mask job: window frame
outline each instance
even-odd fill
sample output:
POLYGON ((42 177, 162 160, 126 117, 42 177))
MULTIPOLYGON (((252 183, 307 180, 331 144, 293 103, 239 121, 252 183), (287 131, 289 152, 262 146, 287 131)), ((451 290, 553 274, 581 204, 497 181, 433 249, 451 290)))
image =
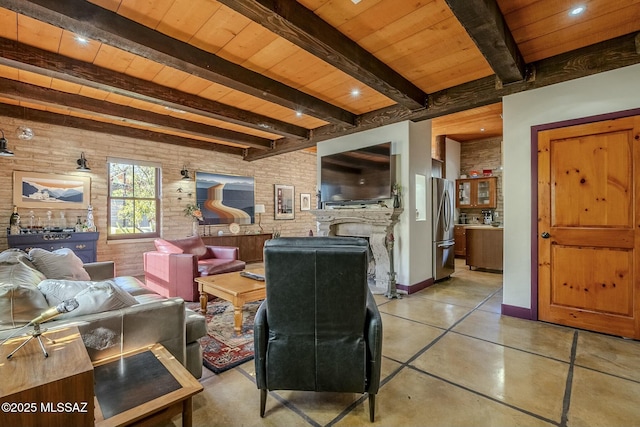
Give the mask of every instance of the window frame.
POLYGON ((127 159, 115 158, 107 158, 107 241, 117 241, 137 239, 148 239, 160 237, 161 223, 161 199, 162 195, 161 190, 161 167, 160 163, 127 159), (154 232, 112 234, 112 220, 111 216, 112 208, 112 203, 114 200, 121 201, 133 200, 150 201, 155 201, 155 220, 156 226, 154 232), (111 165, 116 164, 151 167, 155 168, 155 184, 154 188, 155 198, 130 197, 112 197, 112 186, 111 165))

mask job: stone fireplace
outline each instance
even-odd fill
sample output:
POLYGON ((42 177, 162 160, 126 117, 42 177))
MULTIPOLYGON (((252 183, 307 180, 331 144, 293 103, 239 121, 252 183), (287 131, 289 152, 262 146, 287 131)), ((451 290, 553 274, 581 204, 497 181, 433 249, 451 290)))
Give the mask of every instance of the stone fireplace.
POLYGON ((346 236, 367 238, 375 265, 373 269, 375 272, 373 280, 370 286, 373 293, 384 294, 388 289, 390 277, 390 261, 386 243, 388 234, 393 233, 395 224, 399 221, 399 217, 403 209, 373 207, 369 208, 355 208, 343 207, 339 208, 316 210, 312 211, 319 223, 319 236, 346 236))

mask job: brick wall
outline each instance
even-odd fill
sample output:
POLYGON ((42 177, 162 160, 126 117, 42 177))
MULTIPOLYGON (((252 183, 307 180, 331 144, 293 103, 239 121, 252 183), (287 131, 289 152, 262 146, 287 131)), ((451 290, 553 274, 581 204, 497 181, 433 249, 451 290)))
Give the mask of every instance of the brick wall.
MULTIPOLYGON (((499 220, 502 221, 504 208, 502 185, 502 152, 501 147, 502 141, 502 137, 473 141, 461 143, 460 162, 460 174, 469 176, 470 170, 476 170, 480 172, 485 169, 493 169, 493 175, 498 177, 497 184, 497 209, 494 210, 499 214, 499 220)), ((464 209, 461 211, 480 216, 481 221, 481 209, 464 209)))
MULTIPOLYGON (((162 235, 166 238, 180 238, 191 234, 192 224, 182 211, 186 204, 195 202, 195 181, 183 181, 180 172, 185 164, 194 177, 196 171, 255 177, 255 204, 265 204, 266 213, 262 215, 262 225, 265 232, 271 232, 275 226, 280 229, 283 236, 301 236, 316 228, 315 220, 309 211, 300 211, 300 193, 311 193, 312 209, 316 207, 316 154, 299 151, 249 163, 237 156, 197 149, 188 148, 57 126, 48 125, 0 116, 0 128, 5 132, 9 149, 15 152, 15 157, 0 157, 0 226, 0 251, 7 248, 6 231, 13 205, 12 196, 13 170, 90 176, 91 180, 91 197, 96 225, 101 233, 98 248, 98 261, 114 260, 119 275, 139 275, 143 273, 142 260, 143 252, 155 249, 152 240, 107 242, 106 233, 107 173, 106 162, 108 157, 153 161, 162 164, 162 235), (274 184, 295 185, 295 220, 274 220, 274 184), (36 135, 31 141, 20 141, 13 132, 19 125, 30 126, 36 135), (81 152, 85 152, 91 173, 76 172, 76 162, 81 152), (192 199, 187 195, 193 191, 192 199)), ((87 216, 85 210, 65 210, 68 225, 72 225, 77 215, 87 216)), ((241 233, 258 231, 258 224, 241 226, 241 233)), ((46 220, 46 209, 33 209, 36 216, 46 220)), ((228 233, 228 226, 211 226, 212 233, 222 230, 228 233)), ((27 221, 29 209, 21 208, 22 221, 27 221)), ((53 217, 58 219, 60 210, 53 209, 53 217)))

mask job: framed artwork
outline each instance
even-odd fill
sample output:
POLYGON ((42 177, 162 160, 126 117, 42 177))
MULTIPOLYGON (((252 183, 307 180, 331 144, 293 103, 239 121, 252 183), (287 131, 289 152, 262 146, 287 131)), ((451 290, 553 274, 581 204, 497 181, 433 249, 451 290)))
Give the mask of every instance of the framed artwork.
POLYGON ((274 184, 274 205, 275 207, 274 211, 276 220, 282 220, 295 219, 295 215, 294 186, 274 184))
POLYGON ((255 185, 253 177, 229 175, 203 172, 196 172, 196 203, 200 208, 204 219, 199 223, 204 225, 225 224, 251 224, 255 222, 255 212, 254 201, 255 185))
POLYGON ((13 180, 13 204, 19 207, 28 208, 61 209, 86 209, 90 200, 90 176, 65 175, 18 171, 14 171, 13 180))
POLYGON ((311 208, 311 195, 308 193, 301 193, 300 196, 300 210, 303 211, 309 211, 311 208))

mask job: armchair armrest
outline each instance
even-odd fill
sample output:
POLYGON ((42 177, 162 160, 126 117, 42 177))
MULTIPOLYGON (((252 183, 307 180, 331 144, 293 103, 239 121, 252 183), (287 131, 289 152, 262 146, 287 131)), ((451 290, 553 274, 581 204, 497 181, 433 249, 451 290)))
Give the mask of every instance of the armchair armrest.
POLYGON ((254 345, 256 377, 256 384, 259 389, 266 389, 266 352, 268 340, 267 308, 266 301, 263 301, 257 311, 254 320, 254 345))
POLYGON ((367 392, 371 394, 376 394, 379 388, 380 383, 380 379, 382 347, 382 320, 379 311, 372 294, 369 291, 367 299, 367 311, 365 329, 366 327, 367 346, 369 361, 369 365, 367 369, 370 369, 369 381, 367 385, 367 392))
POLYGON ((147 287, 157 293, 166 297, 180 297, 187 301, 197 301, 198 297, 197 286, 194 281, 194 278, 198 277, 197 256, 189 254, 166 253, 155 251, 144 253, 144 263, 145 283, 147 287))
POLYGON ((226 259, 235 260, 239 259, 239 248, 235 247, 227 246, 206 246, 208 254, 204 258, 211 258, 226 259))

